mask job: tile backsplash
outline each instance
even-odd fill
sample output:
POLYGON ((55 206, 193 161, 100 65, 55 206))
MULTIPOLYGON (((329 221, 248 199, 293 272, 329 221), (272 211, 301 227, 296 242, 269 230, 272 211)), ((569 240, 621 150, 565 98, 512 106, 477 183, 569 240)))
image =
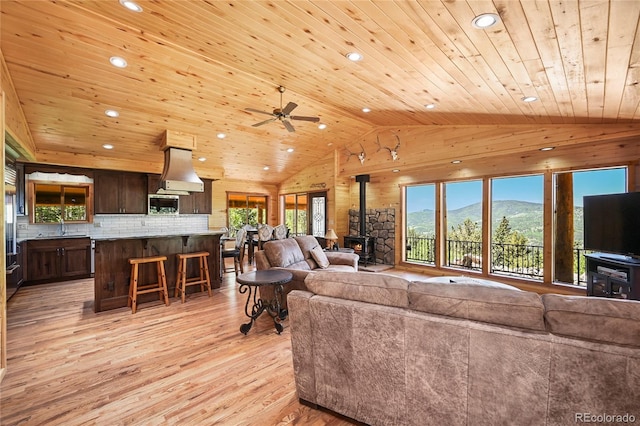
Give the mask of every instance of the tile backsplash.
POLYGON ((58 224, 52 225, 30 224, 28 216, 18 216, 17 221, 17 237, 19 241, 32 238, 85 235, 93 238, 126 237, 152 235, 170 235, 180 233, 195 233, 208 231, 208 215, 182 215, 168 216, 130 215, 95 215, 93 224, 79 224, 73 223, 62 226, 58 224))

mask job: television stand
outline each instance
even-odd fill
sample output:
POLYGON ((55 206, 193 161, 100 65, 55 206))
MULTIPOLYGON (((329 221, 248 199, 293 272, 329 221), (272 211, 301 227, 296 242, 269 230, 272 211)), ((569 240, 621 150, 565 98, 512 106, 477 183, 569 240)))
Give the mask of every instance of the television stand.
POLYGON ((640 300, 640 260, 626 256, 598 253, 586 254, 587 264, 587 295, 590 296, 615 298, 636 300, 640 300))
POLYGON ((640 264, 640 259, 630 256, 623 255, 607 254, 602 254, 599 256, 603 259, 605 259, 615 261, 624 262, 634 264, 640 264))

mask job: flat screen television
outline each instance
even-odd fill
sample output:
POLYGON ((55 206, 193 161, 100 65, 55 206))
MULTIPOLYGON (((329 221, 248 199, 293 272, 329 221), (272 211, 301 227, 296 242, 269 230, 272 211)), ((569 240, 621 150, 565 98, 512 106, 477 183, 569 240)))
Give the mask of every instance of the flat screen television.
POLYGON ((590 196, 583 197, 584 231, 584 249, 625 256, 624 260, 633 261, 638 261, 640 257, 640 192, 590 196))

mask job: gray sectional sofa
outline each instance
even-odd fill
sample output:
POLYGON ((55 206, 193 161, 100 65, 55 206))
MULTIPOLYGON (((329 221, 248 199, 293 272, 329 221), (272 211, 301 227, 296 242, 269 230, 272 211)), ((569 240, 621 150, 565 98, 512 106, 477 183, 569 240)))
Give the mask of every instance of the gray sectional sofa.
MULTIPOLYGON (((276 268, 285 269, 291 272, 293 276, 292 281, 284 285, 284 295, 295 289, 306 289, 304 282, 306 277, 311 271, 320 270, 335 272, 357 272, 359 256, 353 253, 344 253, 336 251, 329 251, 323 252, 329 263, 322 269, 312 255, 312 250, 321 245, 313 235, 297 236, 296 237, 265 242, 263 248, 255 253, 256 269, 261 270, 276 268)), ((261 290, 261 296, 268 299, 273 297, 273 289, 269 287, 261 290)), ((282 303, 286 308, 286 299, 282 303)))
POLYGON ((305 280, 306 291, 296 290, 289 294, 288 301, 294 370, 298 396, 304 402, 318 405, 371 425, 569 425, 609 416, 626 416, 640 423, 640 302, 574 296, 546 295, 473 283, 410 282, 396 276, 360 272, 356 274, 313 272, 305 280))

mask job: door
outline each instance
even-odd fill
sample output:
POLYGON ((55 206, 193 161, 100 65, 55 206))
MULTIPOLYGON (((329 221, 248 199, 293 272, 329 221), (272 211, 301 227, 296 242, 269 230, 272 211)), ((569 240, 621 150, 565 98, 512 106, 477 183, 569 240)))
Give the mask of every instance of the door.
POLYGON ((310 193, 308 205, 309 207, 309 228, 308 233, 316 237, 324 238, 326 232, 327 214, 327 192, 321 192, 319 193, 310 193))

